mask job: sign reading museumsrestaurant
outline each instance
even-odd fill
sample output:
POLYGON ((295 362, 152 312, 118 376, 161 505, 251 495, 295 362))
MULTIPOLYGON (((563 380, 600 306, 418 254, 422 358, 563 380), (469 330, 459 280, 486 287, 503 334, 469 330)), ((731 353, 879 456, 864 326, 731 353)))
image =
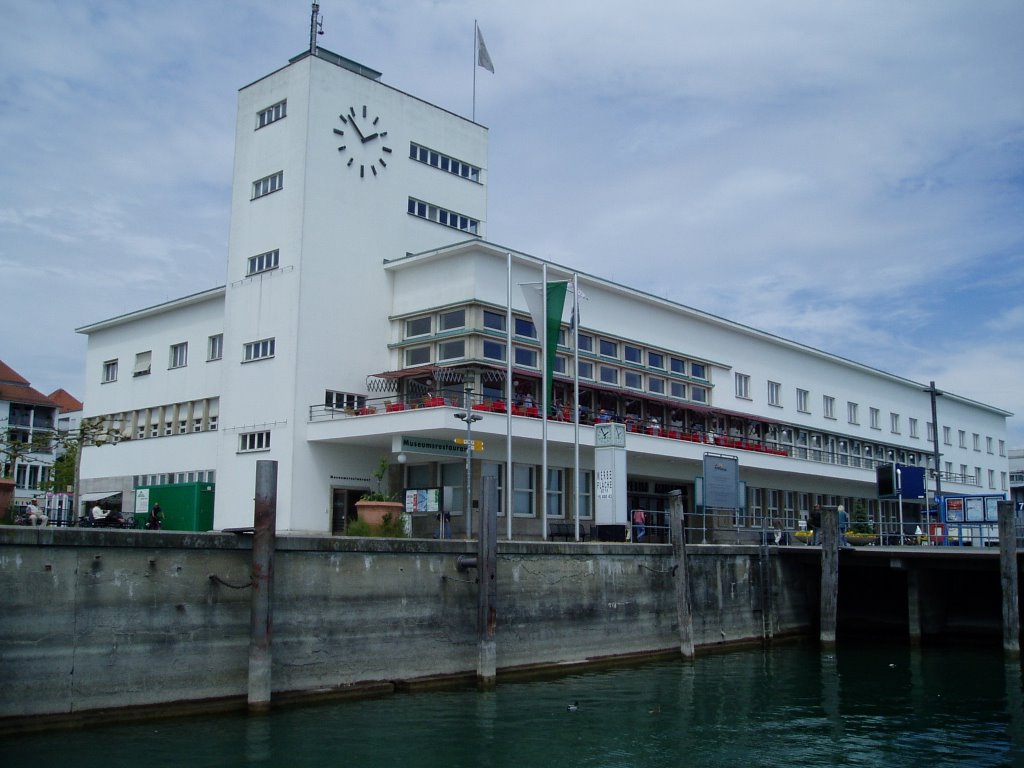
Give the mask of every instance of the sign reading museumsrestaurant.
POLYGON ((465 458, 466 453, 466 446, 457 444, 452 440, 445 440, 408 436, 402 435, 400 452, 454 456, 465 458))

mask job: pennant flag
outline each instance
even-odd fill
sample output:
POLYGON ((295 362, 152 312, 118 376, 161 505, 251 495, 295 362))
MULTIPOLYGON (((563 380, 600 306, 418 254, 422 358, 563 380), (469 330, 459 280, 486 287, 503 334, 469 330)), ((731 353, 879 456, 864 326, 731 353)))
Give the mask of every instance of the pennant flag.
POLYGON ((476 30, 477 40, 477 62, 478 66, 487 70, 493 74, 495 72, 493 64, 481 33, 478 26, 476 30))
POLYGON ((553 373, 561 324, 568 284, 566 281, 547 282, 547 314, 545 319, 543 308, 542 284, 525 284, 521 287, 538 334, 546 332, 546 344, 547 358, 544 362, 543 371, 547 396, 546 400, 550 408, 553 401, 553 373))
POLYGON ((575 341, 575 334, 579 325, 579 299, 589 299, 582 290, 577 285, 575 289, 575 294, 572 308, 568 333, 567 344, 570 349, 574 349, 575 341))

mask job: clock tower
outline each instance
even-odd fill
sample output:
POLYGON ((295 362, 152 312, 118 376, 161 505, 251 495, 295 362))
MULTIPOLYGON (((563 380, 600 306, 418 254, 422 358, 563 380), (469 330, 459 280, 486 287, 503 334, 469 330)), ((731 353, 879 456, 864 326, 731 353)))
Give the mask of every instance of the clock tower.
MULTIPOLYGON (((382 83, 380 73, 322 48, 311 48, 281 69, 239 90, 223 339, 225 366, 220 418, 220 456, 235 456, 240 433, 259 425, 270 433, 270 457, 280 461, 279 471, 297 475, 279 487, 323 486, 323 478, 297 474, 324 471, 305 435, 311 405, 324 404, 325 392, 366 393, 366 375, 401 366, 389 349, 391 289, 384 262, 486 234, 486 128, 382 83)), ((252 497, 252 455, 222 462, 218 475, 217 526, 249 525, 229 518, 239 499, 252 497)), ((290 499, 278 498, 279 516, 291 530, 324 530, 323 510, 293 509, 290 499)))

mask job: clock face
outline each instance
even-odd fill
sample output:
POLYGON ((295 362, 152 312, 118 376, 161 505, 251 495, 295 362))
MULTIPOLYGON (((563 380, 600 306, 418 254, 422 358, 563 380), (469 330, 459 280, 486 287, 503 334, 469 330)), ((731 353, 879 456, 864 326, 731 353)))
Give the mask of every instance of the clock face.
POLYGON ((345 160, 346 167, 354 171, 358 170, 360 178, 374 178, 387 166, 387 159, 393 151, 386 144, 388 132, 382 129, 379 116, 372 113, 365 104, 360 107, 350 106, 348 110, 338 116, 342 127, 335 127, 332 132, 345 142, 338 146, 338 151, 345 160))

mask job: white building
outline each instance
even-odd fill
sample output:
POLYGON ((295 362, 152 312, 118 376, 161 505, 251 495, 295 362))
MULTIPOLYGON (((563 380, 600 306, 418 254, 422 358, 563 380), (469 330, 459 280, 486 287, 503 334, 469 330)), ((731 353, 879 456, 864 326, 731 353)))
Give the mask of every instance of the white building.
MULTIPOLYGON (((78 328, 88 336, 86 416, 104 416, 117 441, 83 453, 83 491, 98 493, 163 482, 216 482, 216 527, 251 526, 255 463, 261 457, 278 461, 278 529, 327 533, 339 530, 358 496, 375 486, 372 474, 382 456, 393 462, 392 488, 451 487, 455 532, 463 528, 465 460, 438 447, 466 433, 456 416, 468 386, 478 407, 504 398, 510 338, 514 397, 540 403, 540 344, 519 284, 540 281, 544 261, 487 243, 487 129, 381 83, 379 74, 320 48, 242 89, 239 94, 227 286, 78 328), (512 299, 512 328, 507 324, 507 295, 512 299)), ((575 473, 575 426, 567 420, 547 420, 547 462, 542 449, 545 423, 525 407, 520 416, 478 410, 472 435, 485 443, 472 472, 496 475, 504 495, 506 459, 511 451, 514 536, 542 536, 541 499, 546 485, 549 522, 574 520, 577 501, 585 527, 597 506, 593 417, 606 409, 630 426, 624 453, 628 487, 621 489, 616 520, 626 522, 630 508, 664 509, 665 491, 681 488, 691 511, 698 500, 703 457, 709 450, 738 456, 745 508, 730 525, 759 530, 765 517, 791 528, 813 503, 863 503, 877 512, 874 465, 888 460, 928 467, 933 457, 930 400, 923 385, 589 275, 578 276, 585 295, 580 332, 581 425, 578 477, 575 473)), ((1007 492, 1006 411, 945 392, 939 399, 939 467, 945 492, 1007 492)), ((559 404, 573 402, 567 304, 557 359, 555 397, 559 404)), ((549 280, 571 279, 571 270, 548 264, 549 280)), ((430 535, 433 515, 416 520, 417 532, 430 535)))

